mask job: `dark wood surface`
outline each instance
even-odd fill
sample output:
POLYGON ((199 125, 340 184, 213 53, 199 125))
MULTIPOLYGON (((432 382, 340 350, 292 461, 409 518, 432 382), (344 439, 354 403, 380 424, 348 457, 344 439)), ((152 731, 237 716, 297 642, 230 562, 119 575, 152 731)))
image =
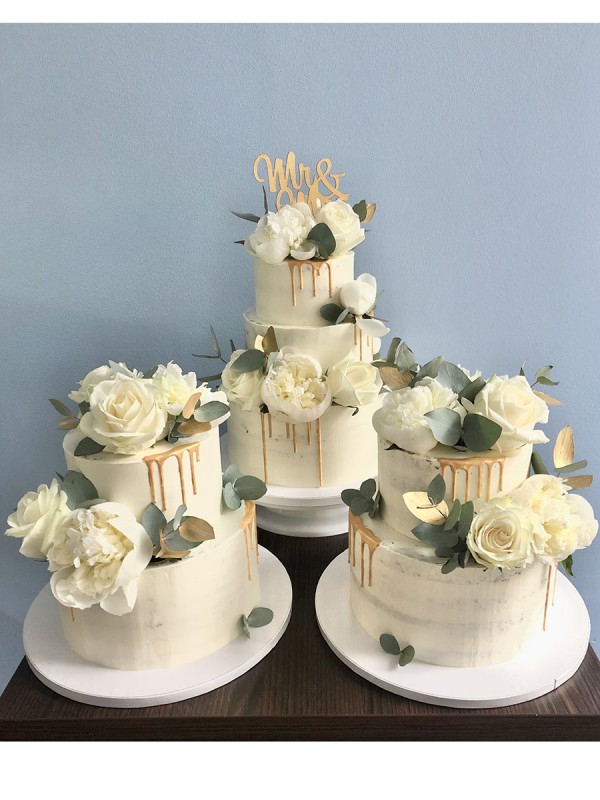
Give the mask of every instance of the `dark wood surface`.
POLYGON ((108 709, 81 704, 61 697, 36 680, 24 659, 0 699, 0 740, 15 740, 281 740, 596 740, 600 738, 600 665, 591 647, 578 673, 558 689, 534 701, 498 709, 456 710, 415 702, 381 690, 348 669, 327 646, 318 629, 314 609, 314 593, 320 575, 331 560, 346 548, 346 536, 312 539, 299 539, 260 532, 260 542, 279 558, 290 574, 294 593, 292 617, 288 629, 275 649, 252 670, 228 685, 197 698, 147 709, 108 709))

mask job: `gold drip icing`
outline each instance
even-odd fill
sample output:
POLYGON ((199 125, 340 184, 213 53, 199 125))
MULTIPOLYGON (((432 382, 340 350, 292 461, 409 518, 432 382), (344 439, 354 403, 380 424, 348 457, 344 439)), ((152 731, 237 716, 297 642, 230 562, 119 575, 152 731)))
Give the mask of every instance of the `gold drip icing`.
POLYGON ((356 346, 358 342, 358 327, 355 322, 354 327, 354 345, 356 346))
POLYGON ((290 437, 290 424, 288 423, 286 423, 286 438, 289 439, 290 437))
POLYGON ((309 446, 311 443, 312 427, 312 423, 310 422, 306 422, 307 428, 307 439, 309 446))
POLYGON ((247 564, 247 574, 248 580, 252 581, 251 564, 250 554, 253 549, 255 552, 256 562, 258 565, 259 559, 255 503, 252 501, 245 501, 245 512, 241 522, 241 526, 244 534, 247 564))
POLYGON ((316 298, 317 286, 317 277, 320 277, 322 268, 326 266, 328 270, 328 292, 330 299, 333 295, 331 265, 326 261, 309 261, 311 260, 301 261, 292 259, 288 261, 290 273, 292 294, 292 304, 295 308, 297 299, 296 282, 296 267, 298 267, 298 287, 301 292, 303 289, 303 265, 311 266, 312 280, 312 295, 316 298))
POLYGON ((297 452, 297 442, 296 429, 296 425, 292 423, 293 450, 295 455, 297 452))
POLYGON ((267 414, 268 420, 268 432, 269 438, 272 438, 272 418, 270 414, 267 414))
POLYGON ((162 452, 145 456, 143 459, 147 466, 149 483, 152 503, 157 504, 157 494, 154 474, 153 463, 157 466, 161 497, 161 503, 162 511, 166 510, 166 493, 164 477, 164 464, 170 457, 175 457, 177 461, 180 481, 181 498, 182 504, 186 503, 185 479, 183 461, 185 452, 188 452, 189 463, 192 480, 192 493, 197 494, 196 476, 194 470, 194 461, 198 464, 200 442, 189 442, 162 452))
POLYGON ((260 412, 261 422, 262 448, 263 450, 263 473, 264 471, 263 479, 265 483, 268 483, 267 455, 267 450, 265 432, 265 416, 269 416, 269 439, 271 436, 272 431, 271 426, 271 420, 270 416, 260 412))
POLYGON ((316 421, 317 435, 318 466, 319 472, 319 486, 323 486, 323 474, 322 451, 321 421, 319 416, 316 421))
POLYGON ((550 595, 550 589, 552 581, 553 570, 553 566, 549 564, 547 575, 547 582, 545 599, 543 621, 543 631, 546 631, 547 617, 550 595))
POLYGON ((72 606, 70 609, 70 613, 73 624, 76 620, 75 615, 75 610, 72 606))
POLYGON ((452 499, 457 499, 457 479, 459 471, 465 472, 466 485, 465 500, 468 500, 471 487, 471 469, 477 470, 477 491, 476 498, 481 499, 483 495, 484 466, 487 472, 486 500, 490 499, 492 492, 492 481, 494 466, 498 464, 498 492, 503 490, 505 456, 488 457, 484 456, 461 459, 452 459, 438 458, 441 467, 442 477, 444 477, 444 470, 449 468, 452 478, 452 499))
POLYGON ((557 578, 558 566, 557 564, 554 564, 553 570, 554 576, 552 592, 552 603, 551 601, 552 606, 554 606, 556 587, 557 578))
MULTIPOLYGON (((273 433, 272 418, 270 414, 261 414, 261 432, 263 456, 263 481, 268 484, 268 461, 267 438, 267 423, 268 425, 268 437, 272 439, 273 433), (268 423, 264 421, 266 416, 268 419, 268 423)), ((318 463, 319 486, 323 486, 323 465, 321 424, 320 419, 316 419, 316 439, 318 463)), ((285 423, 286 429, 286 439, 292 439, 293 447, 293 453, 297 455, 298 449, 298 433, 297 424, 285 423)), ((307 439, 308 445, 312 445, 312 422, 306 422, 307 439)))
POLYGON ((359 330, 359 337, 360 359, 362 362, 363 356, 363 334, 362 330, 359 330))
POLYGON ((361 587, 364 587, 365 569, 365 548, 367 549, 368 555, 368 586, 372 585, 372 564, 374 552, 382 541, 373 533, 373 531, 365 526, 361 518, 356 516, 349 512, 349 536, 348 559, 352 566, 356 566, 356 535, 358 532, 360 539, 361 581, 361 587))

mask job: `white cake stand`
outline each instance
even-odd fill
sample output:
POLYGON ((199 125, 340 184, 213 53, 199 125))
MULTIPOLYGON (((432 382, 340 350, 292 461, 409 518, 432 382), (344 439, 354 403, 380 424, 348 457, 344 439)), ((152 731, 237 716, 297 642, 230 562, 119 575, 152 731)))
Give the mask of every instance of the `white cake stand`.
POLYGON ((511 705, 534 699, 555 689, 570 678, 577 671, 587 652, 590 633, 590 619, 582 598, 564 575, 558 573, 554 604, 548 616, 547 630, 540 633, 520 657, 508 663, 483 668, 459 668, 438 666, 415 661, 404 667, 399 667, 396 659, 383 651, 376 640, 370 637, 354 618, 350 604, 350 575, 347 550, 332 561, 322 575, 317 588, 315 601, 318 623, 325 640, 340 659, 355 672, 385 690, 415 700, 436 705, 458 708, 491 708, 511 705))
POLYGON ((63 635, 58 608, 48 585, 40 592, 27 613, 23 634, 25 653, 31 669, 41 682, 59 694, 73 700, 96 706, 116 708, 136 708, 168 704, 207 693, 236 679, 260 662, 275 646, 286 630, 291 614, 292 592, 290 579, 283 565, 270 551, 259 546, 259 572, 261 584, 261 606, 271 608, 275 616, 270 624, 261 628, 252 628, 250 640, 243 633, 219 651, 194 662, 170 669, 135 671, 124 671, 107 668, 86 661, 71 650, 63 635))

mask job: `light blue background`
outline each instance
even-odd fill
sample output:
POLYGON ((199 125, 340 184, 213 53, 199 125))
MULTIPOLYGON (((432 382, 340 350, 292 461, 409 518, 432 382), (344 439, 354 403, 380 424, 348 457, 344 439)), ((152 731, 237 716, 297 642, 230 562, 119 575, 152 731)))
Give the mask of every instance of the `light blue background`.
MULTIPOLYGON (((515 374, 525 358, 529 376, 541 364, 554 363, 562 407, 553 410, 547 433, 552 439, 567 422, 574 426, 578 458, 588 457, 591 471, 599 474, 598 272, 600 257, 600 29, 596 26, 235 25, 81 26, 5 25, 0 28, 0 265, 2 280, 0 395, 2 428, 0 518, 5 519, 23 493, 50 479, 63 465, 58 418, 46 398, 63 397, 87 371, 111 358, 144 368, 171 359, 200 373, 211 367, 190 354, 210 350, 209 325, 214 324, 222 339, 242 339, 241 314, 253 302, 250 261, 234 240, 245 237, 252 226, 233 217, 227 209, 261 211, 261 193, 252 176, 252 163, 259 152, 283 156, 292 148, 307 165, 330 155, 354 202, 364 197, 379 206, 366 241, 357 251, 358 269, 375 273, 384 292, 378 310, 424 361, 440 353, 475 370, 515 374)), ((22 656, 21 627, 28 606, 48 577, 44 565, 20 557, 16 540, 0 537, 0 686, 4 685, 22 656)), ((575 583, 591 611, 594 639, 600 629, 600 542, 575 557, 575 583)), ((600 512, 598 486, 585 493, 600 512)))

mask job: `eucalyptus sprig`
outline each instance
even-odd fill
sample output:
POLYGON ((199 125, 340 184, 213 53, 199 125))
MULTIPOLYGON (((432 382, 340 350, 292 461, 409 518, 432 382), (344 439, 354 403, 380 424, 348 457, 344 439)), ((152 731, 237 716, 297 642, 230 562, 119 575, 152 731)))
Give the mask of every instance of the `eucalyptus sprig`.
POLYGON ((376 514, 378 510, 381 496, 378 490, 375 479, 367 479, 361 484, 360 489, 346 489, 342 491, 341 496, 342 501, 347 505, 354 516, 360 516, 366 512, 372 519, 376 514))
POLYGON ((185 557, 195 548, 204 542, 215 538, 214 529, 210 523, 200 518, 192 516, 184 516, 187 509, 184 504, 179 506, 173 518, 167 522, 165 515, 155 504, 148 504, 142 515, 141 523, 151 539, 153 546, 153 559, 180 559, 185 557))
POLYGON ((238 466, 234 464, 227 467, 222 477, 223 491, 223 501, 226 507, 232 510, 239 508, 243 500, 256 500, 261 498, 266 493, 267 489, 266 484, 261 480, 255 476, 243 475, 238 466))
MULTIPOLYGON (((559 381, 555 381, 551 379, 550 375, 553 369, 553 365, 544 365, 535 372, 534 382, 530 384, 532 388, 538 384, 546 386, 555 386, 559 385, 559 381)), ((534 393, 549 405, 561 405, 561 402, 557 399, 539 390, 534 390, 534 393)), ((526 377, 526 374, 524 370, 525 362, 523 362, 519 371, 520 376, 526 377)))
POLYGON ((412 662, 415 656, 415 648, 411 645, 407 645, 403 648, 401 648, 396 638, 391 634, 384 633, 380 636, 379 641, 381 648, 387 653, 394 656, 398 656, 398 664, 401 668, 412 662))
MULTIPOLYGON (((223 356, 222 349, 215 331, 212 325, 210 327, 212 344, 214 353, 212 354, 196 354, 192 353, 192 357, 214 360, 220 360, 225 366, 229 362, 223 356)), ((220 380, 222 369, 221 372, 205 376, 200 377, 199 380, 205 382, 220 380)), ((232 339, 229 340, 232 355, 236 348, 232 339)))
POLYGON ((242 615, 240 620, 244 634, 247 638, 251 638, 250 628, 255 628, 264 627, 272 622, 274 615, 271 609, 264 607, 255 607, 248 616, 242 615))

